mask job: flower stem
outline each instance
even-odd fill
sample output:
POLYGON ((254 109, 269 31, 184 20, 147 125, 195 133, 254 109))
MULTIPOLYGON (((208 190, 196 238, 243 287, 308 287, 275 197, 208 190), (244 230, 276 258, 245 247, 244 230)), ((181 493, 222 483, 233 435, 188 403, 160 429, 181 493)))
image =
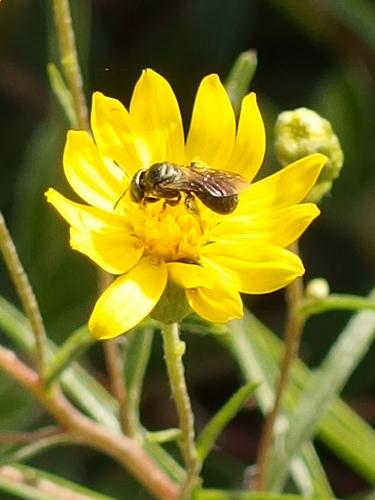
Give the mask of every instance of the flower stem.
POLYGON ((69 2, 68 0, 54 0, 53 2, 56 28, 57 32, 62 68, 72 96, 76 118, 76 122, 79 129, 89 130, 88 112, 83 89, 83 81, 79 65, 76 47, 69 2))
MULTIPOLYGON (((256 481, 256 491, 267 491, 267 486, 268 476, 273 440, 274 429, 277 418, 282 407, 284 393, 287 387, 290 369, 299 349, 300 340, 305 320, 298 310, 304 294, 302 278, 298 278, 287 287, 286 299, 287 301, 287 315, 284 332, 284 344, 285 348, 279 375, 275 391, 275 398, 273 406, 270 412, 267 416, 260 441, 257 460, 258 470, 256 481)), ((297 242, 291 245, 291 250, 298 255, 299 251, 297 242)))
POLYGON ((57 386, 53 386, 47 393, 42 386, 36 373, 30 368, 20 361, 12 351, 0 346, 0 369, 4 370, 8 375, 32 392, 66 432, 68 436, 80 443, 100 451, 115 459, 126 468, 150 491, 161 500, 178 500, 178 491, 177 487, 148 456, 136 441, 126 436, 113 433, 106 428, 93 421, 75 408, 66 398, 57 386))
POLYGON ((164 353, 171 390, 175 402, 178 415, 181 434, 179 441, 186 468, 186 477, 181 489, 180 496, 181 499, 190 499, 192 491, 197 481, 201 465, 198 459, 195 443, 194 422, 194 418, 188 393, 186 384, 182 359, 185 349, 185 344, 180 340, 179 333, 179 327, 177 323, 167 325, 163 325, 162 334, 163 332, 164 353))
POLYGON ((31 328, 34 334, 35 340, 35 356, 37 368, 40 377, 43 378, 45 365, 45 356, 46 334, 45 329, 36 298, 31 287, 30 283, 19 258, 17 251, 7 227, 2 213, 0 211, 0 249, 3 255, 6 265, 19 297, 25 312, 30 322, 31 328))

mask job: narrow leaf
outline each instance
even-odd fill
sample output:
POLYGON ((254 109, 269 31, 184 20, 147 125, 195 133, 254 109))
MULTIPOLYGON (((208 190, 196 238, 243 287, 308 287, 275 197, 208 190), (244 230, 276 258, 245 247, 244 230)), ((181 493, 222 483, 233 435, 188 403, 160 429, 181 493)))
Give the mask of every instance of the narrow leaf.
POLYGON ((245 404, 248 399, 258 386, 258 383, 248 383, 237 390, 215 415, 205 427, 197 438, 197 452, 201 461, 204 461, 213 447, 216 440, 224 428, 235 416, 245 404))
MULTIPOLYGON (((196 496, 196 500, 302 500, 307 498, 298 495, 290 494, 278 494, 266 492, 255 492, 233 491, 229 491, 214 489, 205 489, 198 492, 196 496)), ((308 500, 336 500, 331 496, 329 497, 309 497, 308 500)))
POLYGON ((93 345, 96 342, 90 334, 86 325, 85 325, 72 333, 60 348, 56 352, 53 362, 48 367, 45 379, 45 385, 48 387, 54 380, 58 378, 65 369, 87 349, 93 345))
POLYGON ((47 72, 49 79, 51 87, 61 106, 65 113, 71 127, 73 128, 77 128, 77 118, 75 113, 73 99, 71 94, 60 72, 55 64, 49 63, 47 66, 47 72))
POLYGON ((27 466, 15 464, 11 466, 6 466, 0 467, 0 489, 14 495, 18 498, 33 500, 69 499, 72 500, 116 500, 112 497, 106 496, 52 474, 27 466))
POLYGON ((289 422, 293 423, 285 434, 284 452, 282 457, 276 455, 270 476, 270 486, 277 490, 282 487, 287 475, 288 463, 303 443, 313 437, 318 423, 326 413, 332 401, 341 391, 350 376, 368 350, 375 337, 375 312, 369 311, 365 311, 355 314, 336 341, 321 365, 318 372, 314 375, 303 393, 298 405, 289 416, 289 422))
POLYGON ((239 113, 242 100, 248 92, 249 87, 257 67, 257 54, 255 50, 250 50, 240 54, 236 60, 225 82, 225 86, 236 115, 239 113))
MULTIPOLYGON (((261 383, 256 393, 259 405, 263 412, 267 413, 272 407, 274 398, 274 383, 278 374, 278 361, 270 349, 267 341, 263 338, 262 334, 264 327, 253 316, 246 312, 243 320, 231 322, 229 327, 232 334, 228 340, 228 346, 238 361, 246 380, 259 380, 261 383)), ((307 442, 295 457, 291 465, 291 470, 294 481, 306 496, 319 495, 325 497, 332 497, 332 492, 323 468, 312 444, 307 442)), ((293 403, 295 398, 288 390, 285 396, 285 404, 290 407, 293 403)), ((283 430, 284 425, 278 427, 283 430)), ((279 421, 285 417, 281 416, 279 421)))

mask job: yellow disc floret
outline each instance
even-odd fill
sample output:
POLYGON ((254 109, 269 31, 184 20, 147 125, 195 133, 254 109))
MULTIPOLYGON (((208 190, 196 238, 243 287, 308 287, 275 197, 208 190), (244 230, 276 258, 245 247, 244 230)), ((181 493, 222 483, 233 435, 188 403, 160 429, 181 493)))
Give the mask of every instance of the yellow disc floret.
POLYGON ((166 262, 182 261, 199 262, 200 249, 206 244, 214 215, 210 217, 204 207, 197 213, 189 209, 183 199, 176 205, 171 206, 163 200, 152 203, 147 203, 136 204, 129 201, 129 217, 134 229, 134 235, 143 242, 145 254, 161 258, 166 262))

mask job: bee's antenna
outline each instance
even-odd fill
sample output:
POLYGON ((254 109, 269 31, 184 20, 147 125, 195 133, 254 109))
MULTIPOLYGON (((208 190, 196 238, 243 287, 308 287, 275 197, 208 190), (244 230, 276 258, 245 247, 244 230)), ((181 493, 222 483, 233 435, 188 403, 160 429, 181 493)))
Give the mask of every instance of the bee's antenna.
POLYGON ((120 201, 123 199, 127 192, 129 188, 129 186, 121 195, 115 203, 113 209, 115 211, 120 201))

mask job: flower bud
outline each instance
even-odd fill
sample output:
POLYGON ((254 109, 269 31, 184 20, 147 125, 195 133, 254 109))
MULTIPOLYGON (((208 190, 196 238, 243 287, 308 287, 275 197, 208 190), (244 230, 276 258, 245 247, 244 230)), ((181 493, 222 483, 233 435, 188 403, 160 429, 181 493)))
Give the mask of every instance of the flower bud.
POLYGON ((306 297, 312 299, 320 300, 324 299, 328 296, 330 291, 328 281, 323 278, 316 278, 310 281, 309 281, 306 287, 305 292, 306 297))
POLYGON ((186 298, 185 291, 174 283, 169 281, 159 301, 151 313, 151 317, 165 324, 169 324, 177 322, 181 322, 184 317, 191 313, 191 310, 186 298))
POLYGON ((331 190, 332 185, 332 181, 338 177, 344 160, 343 152, 338 138, 335 134, 329 121, 323 118, 316 112, 307 108, 299 108, 292 111, 284 111, 278 116, 275 127, 275 149, 277 157, 282 166, 284 166, 310 154, 319 152, 327 156, 328 160, 318 179, 316 184, 308 196, 308 201, 319 202, 323 196, 331 190))

